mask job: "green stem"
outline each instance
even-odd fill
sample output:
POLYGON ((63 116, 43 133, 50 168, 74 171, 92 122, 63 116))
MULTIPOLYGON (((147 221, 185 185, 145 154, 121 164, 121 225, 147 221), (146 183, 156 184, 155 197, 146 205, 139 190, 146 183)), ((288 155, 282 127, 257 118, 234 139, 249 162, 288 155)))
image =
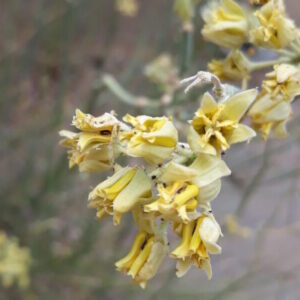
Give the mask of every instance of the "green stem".
POLYGON ((292 44, 291 42, 290 47, 293 51, 293 52, 299 56, 300 52, 299 42, 296 43, 296 42, 293 43, 292 44))
POLYGON ((157 108, 162 106, 161 102, 144 97, 138 97, 133 95, 124 89, 117 81, 113 76, 107 74, 103 76, 102 80, 104 85, 121 101, 131 106, 142 107, 146 107, 157 108))
POLYGON ((251 66, 250 68, 251 72, 259 70, 266 68, 271 67, 277 64, 286 63, 291 61, 291 58, 287 57, 281 57, 278 59, 272 60, 260 62, 251 62, 251 66))
POLYGON ((194 44, 194 31, 192 30, 190 31, 184 31, 183 34, 182 47, 180 61, 180 75, 184 74, 187 69, 189 66, 191 61, 194 44))

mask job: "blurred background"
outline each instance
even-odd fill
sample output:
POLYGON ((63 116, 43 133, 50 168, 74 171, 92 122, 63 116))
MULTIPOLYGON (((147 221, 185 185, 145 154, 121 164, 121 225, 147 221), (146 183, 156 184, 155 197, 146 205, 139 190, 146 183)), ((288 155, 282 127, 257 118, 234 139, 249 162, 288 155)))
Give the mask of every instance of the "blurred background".
MULTIPOLYGON (((25 291, 14 285, 8 288, 0 287, 0 299, 164 299, 168 297, 175 299, 265 299, 292 300, 300 299, 300 261, 298 252, 300 244, 300 159, 299 146, 300 102, 294 101, 294 116, 288 126, 289 136, 286 140, 263 142, 258 137, 248 145, 236 145, 224 158, 234 174, 224 180, 221 195, 212 203, 215 215, 220 224, 225 224, 227 214, 236 214, 242 230, 228 232, 225 226, 225 236, 220 241, 223 251, 222 255, 212 257, 213 279, 209 282, 203 272, 193 268, 185 277, 179 280, 175 275, 175 262, 167 260, 145 291, 131 284, 131 279, 115 271, 114 262, 127 253, 135 232, 130 215, 124 218, 120 226, 114 227, 110 218, 99 223, 95 218, 95 211, 87 209, 88 192, 104 177, 97 175, 80 174, 76 168, 69 170, 66 153, 59 145, 58 131, 63 128, 70 129, 71 120, 76 108, 97 115, 113 109, 120 117, 128 112, 134 115, 144 113, 155 115, 182 113, 182 108, 192 113, 198 102, 188 101, 167 109, 160 106, 147 109, 121 101, 102 82, 103 74, 110 73, 132 94, 156 98, 157 92, 144 76, 144 66, 160 54, 167 52, 171 54, 180 71, 180 77, 192 75, 198 70, 204 69, 211 58, 225 56, 218 48, 202 40, 200 32, 202 22, 200 16, 196 17, 195 30, 192 41, 183 34, 181 23, 173 13, 171 0, 140 0, 137 16, 127 17, 117 11, 113 0, 1 0, 0 7, 0 181, 0 228, 10 236, 17 236, 21 246, 29 248, 32 256, 31 283, 25 291)), ((299 0, 286 0, 289 13, 300 26, 299 0)), ((258 85, 264 74, 256 76, 252 86, 258 85)))

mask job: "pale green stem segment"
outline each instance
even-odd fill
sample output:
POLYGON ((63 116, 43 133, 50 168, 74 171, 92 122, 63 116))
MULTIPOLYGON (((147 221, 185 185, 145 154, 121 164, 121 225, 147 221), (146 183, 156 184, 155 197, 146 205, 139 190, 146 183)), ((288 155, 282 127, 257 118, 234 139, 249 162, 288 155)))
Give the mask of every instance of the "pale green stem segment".
POLYGON ((250 68, 251 72, 259 70, 266 68, 271 67, 277 64, 286 63, 291 62, 291 58, 283 56, 283 57, 278 58, 278 59, 266 61, 258 62, 251 62, 251 66, 250 68))
POLYGON ((103 76, 102 80, 104 85, 121 101, 131 106, 143 107, 147 107, 158 108, 162 106, 162 102, 152 99, 151 99, 144 97, 138 97, 133 95, 124 89, 113 76, 107 74, 103 76))

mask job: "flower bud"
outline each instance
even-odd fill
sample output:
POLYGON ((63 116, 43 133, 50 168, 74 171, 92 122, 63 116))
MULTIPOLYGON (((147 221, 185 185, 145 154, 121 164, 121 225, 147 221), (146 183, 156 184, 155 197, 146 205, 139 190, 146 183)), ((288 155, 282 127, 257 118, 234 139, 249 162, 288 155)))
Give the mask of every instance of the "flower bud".
POLYGON ((222 0, 220 3, 215 1, 209 4, 203 11, 202 16, 204 20, 205 24, 202 31, 203 36, 210 41, 222 47, 231 48, 235 49, 240 47, 243 43, 247 41, 248 31, 248 23, 247 16, 245 12, 241 6, 236 2, 232 0, 222 0))

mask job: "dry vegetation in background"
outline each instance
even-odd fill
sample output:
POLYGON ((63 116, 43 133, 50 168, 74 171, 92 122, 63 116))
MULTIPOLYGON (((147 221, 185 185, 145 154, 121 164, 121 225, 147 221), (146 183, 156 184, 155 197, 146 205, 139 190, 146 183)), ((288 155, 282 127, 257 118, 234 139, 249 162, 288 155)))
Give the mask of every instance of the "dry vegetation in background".
MULTIPOLYGON (((240 224, 251 228, 251 235, 246 239, 227 233, 220 243, 223 249, 223 255, 213 259, 214 279, 208 282, 202 272, 192 271, 180 281, 174 275, 175 265, 166 263, 145 292, 113 269, 113 262, 125 254, 130 242, 127 237, 131 234, 130 217, 123 218, 122 225, 114 228, 110 219, 100 222, 95 221, 94 212, 87 209, 87 193, 101 180, 98 175, 87 176, 76 171, 69 171, 65 153, 58 145, 58 130, 67 127, 76 106, 95 115, 114 109, 120 116, 127 112, 134 114, 142 113, 141 109, 124 105, 101 85, 101 76, 107 72, 111 73, 127 88, 137 94, 156 95, 142 75, 144 65, 162 52, 168 51, 173 53, 187 75, 205 67, 208 60, 222 54, 216 47, 203 41, 200 35, 201 19, 195 34, 196 50, 186 66, 180 53, 184 52, 185 43, 172 10, 172 0, 142 0, 139 14, 134 18, 125 18, 116 13, 112 0, 30 0, 22 2, 15 0, 2 0, 0 6, 0 151, 1 155, 0 162, 0 229, 19 237, 21 245, 29 247, 32 251, 33 263, 31 273, 31 285, 26 291, 20 291, 14 287, 7 289, 0 287, 0 299, 162 299, 169 297, 176 299, 270 299, 287 300, 300 299, 300 262, 298 254, 300 231, 300 160, 299 145, 300 104, 297 100, 294 105, 295 114, 289 125, 289 138, 281 141, 269 141, 266 145, 257 138, 247 146, 235 146, 225 159, 234 175, 225 180, 224 187, 217 202, 213 204, 216 216, 223 224, 226 214, 237 212, 240 224)), ((299 23, 298 0, 288 0, 287 5, 291 15, 299 23)), ((163 112, 159 109, 145 112, 159 115, 163 112)))

